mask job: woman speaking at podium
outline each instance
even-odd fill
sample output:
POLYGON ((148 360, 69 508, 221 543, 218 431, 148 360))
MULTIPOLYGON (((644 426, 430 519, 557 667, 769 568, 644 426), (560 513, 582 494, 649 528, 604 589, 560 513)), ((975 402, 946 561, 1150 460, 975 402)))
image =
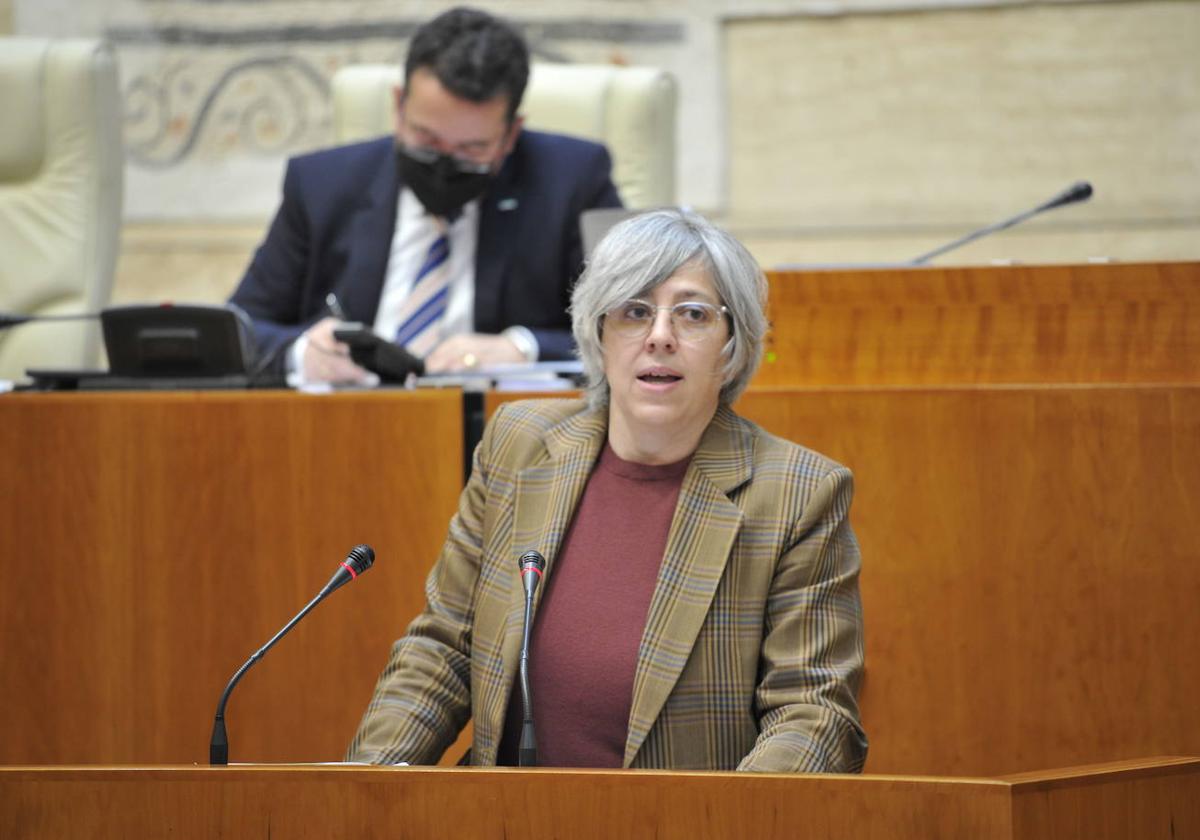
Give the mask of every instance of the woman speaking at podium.
POLYGON ((541 399, 504 404, 489 421, 441 554, 426 583, 427 605, 396 644, 347 755, 352 762, 434 764, 471 717, 474 722, 472 765, 516 764, 528 695, 539 765, 802 772, 860 772, 868 749, 855 701, 863 667, 858 548, 848 520, 853 488, 849 470, 810 450, 770 435, 730 409, 758 367, 765 330, 766 279, 746 249, 728 234, 688 211, 649 212, 621 223, 600 243, 572 295, 572 328, 588 381, 584 400, 541 399), (527 696, 518 677, 527 612, 518 558, 532 550, 546 558, 529 637, 527 696))

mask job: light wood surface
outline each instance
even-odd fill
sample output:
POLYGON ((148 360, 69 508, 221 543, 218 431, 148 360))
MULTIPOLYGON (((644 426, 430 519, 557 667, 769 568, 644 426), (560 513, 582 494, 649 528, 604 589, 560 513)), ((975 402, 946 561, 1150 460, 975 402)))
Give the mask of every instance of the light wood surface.
MULTIPOLYGON (((901 388, 751 389, 737 403, 738 412, 776 434, 808 446, 851 467, 857 483, 851 519, 862 548, 867 670, 860 706, 870 741, 867 772, 985 775, 1166 753, 1200 754, 1200 608, 1200 386, 1045 385, 901 388)), ((501 401, 531 395, 491 394, 486 404, 489 415, 501 401)))
POLYGON ((1200 262, 1164 263, 769 272, 771 328, 766 357, 753 386, 902 385, 993 383, 1200 383, 1200 262))
POLYGON ((1200 836, 1200 758, 1136 760, 1113 765, 1101 765, 1019 774, 1001 779, 1012 785, 1014 836, 1032 840, 1060 840, 1071 836, 1092 840, 1124 840, 1128 838, 1169 838, 1173 840, 1200 836))
POLYGON ((853 469, 856 489, 851 517, 863 554, 862 590, 867 646, 867 676, 860 701, 870 741, 868 772, 991 774, 1160 754, 1200 754, 1200 608, 1200 386, 1047 386, 1018 388, 843 389, 750 392, 738 403, 738 411, 775 433, 814 448, 853 469))
POLYGON ((327 767, 131 768, 0 768, 0 809, 12 840, 87 836, 98 839, 137 837, 279 837, 528 838, 680 838, 841 838, 1035 840, 1046 837, 1136 837, 1140 840, 1177 840, 1200 831, 1200 759, 1139 762, 1137 768, 1105 767, 1102 799, 1092 796, 1095 778, 1068 771, 1041 774, 1060 796, 1030 805, 1027 784, 984 778, 861 777, 585 771, 327 767), (1046 833, 1054 825, 1108 828, 1100 833, 1046 833), (1085 814, 1067 797, 1076 795, 1090 800, 1085 814))
MULTIPOLYGON (((367 579, 335 594, 248 674, 229 705, 233 761, 339 759, 389 648, 422 603, 422 581, 444 537, 461 478, 459 398, 441 392, 316 398, 292 394, 7 396, 0 401, 0 491, 0 552, 7 584, 0 589, 4 715, 0 716, 0 763, 147 762, 205 761, 213 704, 233 670, 316 593, 351 544, 374 544, 381 558, 367 579)), ((848 464, 857 476, 852 520, 862 546, 868 666, 861 707, 871 742, 867 771, 984 776, 1157 754, 1200 754, 1194 698, 1200 695, 1200 539, 1200 386, 981 387, 754 390, 739 402, 739 411, 773 431, 848 464)))
POLYGON ((0 589, 1 684, 0 763, 131 762, 206 762, 214 706, 232 672, 318 593, 354 544, 365 541, 378 552, 374 569, 324 602, 248 673, 232 696, 227 712, 232 761, 333 760, 341 758, 395 638, 423 604, 422 581, 439 549, 461 485, 461 399, 456 392, 306 396, 287 393, 199 394, 9 395, 0 397, 0 544, 4 581, 0 589))

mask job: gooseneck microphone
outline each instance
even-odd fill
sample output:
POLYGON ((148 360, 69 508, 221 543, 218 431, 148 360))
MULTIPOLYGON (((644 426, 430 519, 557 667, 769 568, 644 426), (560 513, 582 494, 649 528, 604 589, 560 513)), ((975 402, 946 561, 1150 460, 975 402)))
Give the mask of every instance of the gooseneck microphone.
POLYGON ((933 258, 982 237, 1019 224, 1041 213, 1055 208, 1088 200, 1093 195, 1093 186, 1088 182, 1080 180, 1053 198, 1036 207, 1001 222, 982 228, 913 259, 910 264, 914 266, 924 265, 933 258))
POLYGON ((522 726, 518 754, 518 766, 525 767, 537 766, 537 756, 528 665, 534 595, 542 577, 545 566, 545 558, 535 550, 529 550, 519 557, 519 565, 524 591, 525 604, 523 633, 519 664, 519 673, 523 710, 522 726))
POLYGON ((225 707, 232 690, 248 670, 274 645, 314 608, 333 592, 371 568, 375 558, 374 550, 364 543, 354 547, 330 580, 314 599, 270 640, 252 655, 232 677, 221 696, 217 706, 210 746, 210 765, 226 765, 228 761, 228 741, 224 718, 225 707))

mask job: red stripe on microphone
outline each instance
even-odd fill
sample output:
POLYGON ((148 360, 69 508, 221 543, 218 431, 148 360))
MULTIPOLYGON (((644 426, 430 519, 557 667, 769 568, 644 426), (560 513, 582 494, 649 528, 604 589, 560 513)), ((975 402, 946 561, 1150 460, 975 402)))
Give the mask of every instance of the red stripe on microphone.
POLYGON ((358 577, 353 568, 343 561, 340 565, 347 570, 350 574, 353 581, 358 577))
POLYGON ((532 572, 536 573, 540 578, 543 574, 542 570, 536 567, 531 565, 522 570, 523 576, 525 573, 532 572))

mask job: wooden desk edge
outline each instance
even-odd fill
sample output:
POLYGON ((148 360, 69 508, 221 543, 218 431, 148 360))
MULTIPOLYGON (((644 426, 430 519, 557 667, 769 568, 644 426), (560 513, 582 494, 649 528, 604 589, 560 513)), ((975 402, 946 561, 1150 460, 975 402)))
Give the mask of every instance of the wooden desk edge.
POLYGON ((1063 768, 1032 771, 998 776, 998 780, 1011 785, 1016 793, 1090 784, 1098 784, 1119 780, 1180 775, 1200 774, 1200 757, 1188 756, 1156 756, 1063 768))
POLYGON ((391 774, 419 775, 428 778, 470 775, 484 781, 489 775, 497 780, 538 775, 577 779, 593 778, 599 782, 633 778, 741 779, 777 783, 805 780, 828 781, 859 781, 867 783, 893 785, 917 785, 930 784, 1006 788, 1009 783, 995 778, 815 773, 740 773, 729 771, 679 771, 638 769, 616 770, 607 769, 486 767, 386 766, 328 763, 248 764, 217 767, 202 765, 16 765, 0 766, 0 781, 73 781, 130 778, 193 781, 213 780, 222 777, 244 780, 264 779, 281 774, 299 773, 310 779, 323 777, 345 779, 347 774, 361 776, 364 780, 381 779, 391 774))
POLYGON ((712 771, 626 770, 563 768, 530 768, 389 766, 325 763, 234 764, 223 767, 197 765, 0 765, 0 781, 36 781, 150 779, 187 781, 264 779, 295 772, 311 780, 323 777, 345 779, 347 774, 361 776, 363 781, 376 780, 398 773, 430 778, 469 775, 479 778, 490 776, 497 780, 533 775, 605 781, 633 778, 743 779, 773 783, 804 781, 857 781, 866 784, 901 785, 944 785, 1021 790, 1039 789, 1144 777, 1200 773, 1200 757, 1162 756, 1025 772, 994 777, 901 775, 895 774, 829 774, 743 773, 712 771))

